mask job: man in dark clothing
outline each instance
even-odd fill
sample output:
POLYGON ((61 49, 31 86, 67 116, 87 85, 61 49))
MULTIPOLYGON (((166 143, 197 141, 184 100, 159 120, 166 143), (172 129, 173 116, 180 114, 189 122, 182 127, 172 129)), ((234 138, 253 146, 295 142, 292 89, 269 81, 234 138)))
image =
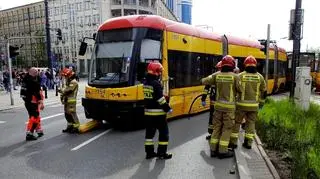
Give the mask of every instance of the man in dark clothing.
POLYGON ((145 145, 146 159, 150 159, 156 157, 160 159, 172 159, 172 154, 167 154, 167 149, 169 137, 169 132, 166 117, 167 112, 172 112, 172 110, 167 102, 165 96, 164 98, 162 86, 159 80, 163 68, 161 64, 156 62, 152 62, 147 66, 148 73, 146 79, 144 83, 144 89, 145 111, 146 128, 145 145), (156 154, 154 151, 154 145, 153 138, 155 135, 157 128, 159 131, 159 136, 158 149, 156 154))
POLYGON ((44 109, 43 102, 43 97, 40 86, 40 82, 38 74, 38 72, 35 68, 31 68, 28 73, 23 80, 23 83, 21 87, 20 95, 24 101, 25 102, 25 106, 28 112, 29 116, 29 118, 27 126, 26 136, 26 140, 37 140, 37 138, 33 134, 36 129, 38 136, 39 137, 43 136, 43 131, 41 128, 40 120, 41 122, 40 114, 40 110, 44 109))

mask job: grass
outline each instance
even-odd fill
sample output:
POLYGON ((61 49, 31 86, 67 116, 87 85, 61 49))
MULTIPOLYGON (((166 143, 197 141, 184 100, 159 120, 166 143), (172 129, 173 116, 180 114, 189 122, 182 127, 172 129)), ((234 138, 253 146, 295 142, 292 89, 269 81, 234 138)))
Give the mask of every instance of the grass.
POLYGON ((265 105, 259 113, 259 119, 256 124, 257 132, 259 136, 268 149, 275 150, 282 152, 287 153, 293 164, 292 173, 293 178, 302 179, 309 179, 312 174, 315 175, 320 176, 320 106, 315 104, 311 103, 308 111, 304 111, 298 106, 292 103, 288 100, 275 101, 271 99, 268 99, 265 105))

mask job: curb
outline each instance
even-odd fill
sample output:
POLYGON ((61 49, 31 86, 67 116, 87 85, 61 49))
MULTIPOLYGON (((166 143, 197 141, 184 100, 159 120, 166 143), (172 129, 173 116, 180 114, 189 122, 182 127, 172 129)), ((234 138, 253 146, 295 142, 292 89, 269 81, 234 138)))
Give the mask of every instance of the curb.
POLYGON ((280 177, 277 171, 272 163, 270 159, 267 155, 262 146, 262 143, 258 135, 256 133, 255 137, 255 141, 259 150, 261 155, 265 161, 270 171, 273 176, 274 179, 280 179, 280 177))
MULTIPOLYGON (((240 152, 239 148, 236 148, 234 151, 236 163, 237 169, 239 175, 239 179, 252 179, 252 177, 246 161, 245 157, 242 157, 244 156, 240 154, 240 152)), ((238 146, 242 146, 240 144, 240 140, 238 140, 238 146)))
POLYGON ((3 111, 11 110, 12 109, 17 108, 17 106, 11 106, 13 107, 0 108, 0 112, 3 111))
MULTIPOLYGON (((241 151, 239 147, 234 150, 236 163, 237 171, 240 179, 253 179, 256 171, 252 171, 249 168, 247 160, 242 150, 241 151)), ((250 150, 255 150, 257 154, 261 156, 261 161, 265 163, 265 167, 266 171, 270 171, 268 173, 270 174, 270 178, 276 179, 280 179, 280 177, 277 171, 267 155, 262 146, 261 140, 257 134, 255 134, 255 138, 254 143, 255 143, 252 149, 250 150)), ((238 140, 238 146, 240 146, 241 140, 238 140)))

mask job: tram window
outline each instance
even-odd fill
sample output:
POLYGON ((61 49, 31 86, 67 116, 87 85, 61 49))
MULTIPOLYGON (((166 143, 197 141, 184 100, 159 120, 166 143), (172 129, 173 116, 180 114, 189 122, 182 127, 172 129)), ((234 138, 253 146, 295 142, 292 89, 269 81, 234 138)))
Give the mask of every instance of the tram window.
POLYGON ((169 75, 172 79, 170 82, 170 87, 173 88, 179 88, 193 86, 201 85, 200 80, 204 77, 209 75, 213 73, 214 65, 214 61, 215 57, 213 56, 208 56, 204 54, 187 52, 177 51, 170 51, 168 52, 169 70, 169 75))
POLYGON ((278 73, 279 77, 285 77, 286 71, 286 69, 287 63, 283 61, 278 61, 278 73))
POLYGON ((265 76, 265 61, 261 59, 257 59, 257 70, 261 75, 265 76))
POLYGON ((269 79, 274 79, 274 60, 269 60, 269 68, 268 75, 269 73, 268 78, 269 79))
POLYGON ((240 70, 240 72, 244 71, 245 66, 244 68, 244 62, 245 58, 241 57, 235 57, 233 58, 238 59, 238 63, 237 66, 240 70))

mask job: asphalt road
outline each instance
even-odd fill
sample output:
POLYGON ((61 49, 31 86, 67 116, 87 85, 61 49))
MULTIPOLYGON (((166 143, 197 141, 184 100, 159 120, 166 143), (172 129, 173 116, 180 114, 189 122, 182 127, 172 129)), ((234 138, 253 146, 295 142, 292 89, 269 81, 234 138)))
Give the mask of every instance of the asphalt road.
MULTIPOLYGON (((228 173, 235 165, 234 159, 224 159, 210 158, 208 142, 205 139, 208 113, 201 114, 193 117, 189 120, 187 118, 179 119, 169 122, 170 137, 169 146, 169 151, 175 156, 170 160, 145 160, 144 145, 144 130, 126 132, 113 129, 101 129, 82 134, 64 134, 60 131, 66 126, 66 122, 64 118, 62 105, 57 103, 46 106, 45 110, 41 114, 43 119, 42 124, 45 134, 44 136, 36 141, 25 142, 25 124, 27 120, 27 113, 25 109, 15 109, 0 112, 0 178, 71 178, 110 178, 151 179, 155 178, 166 179, 171 178, 184 179, 188 178, 207 179, 227 179, 238 178, 237 174, 233 175, 228 173)), ((79 117, 82 123, 86 122, 83 109, 79 99, 77 108, 79 117)))

